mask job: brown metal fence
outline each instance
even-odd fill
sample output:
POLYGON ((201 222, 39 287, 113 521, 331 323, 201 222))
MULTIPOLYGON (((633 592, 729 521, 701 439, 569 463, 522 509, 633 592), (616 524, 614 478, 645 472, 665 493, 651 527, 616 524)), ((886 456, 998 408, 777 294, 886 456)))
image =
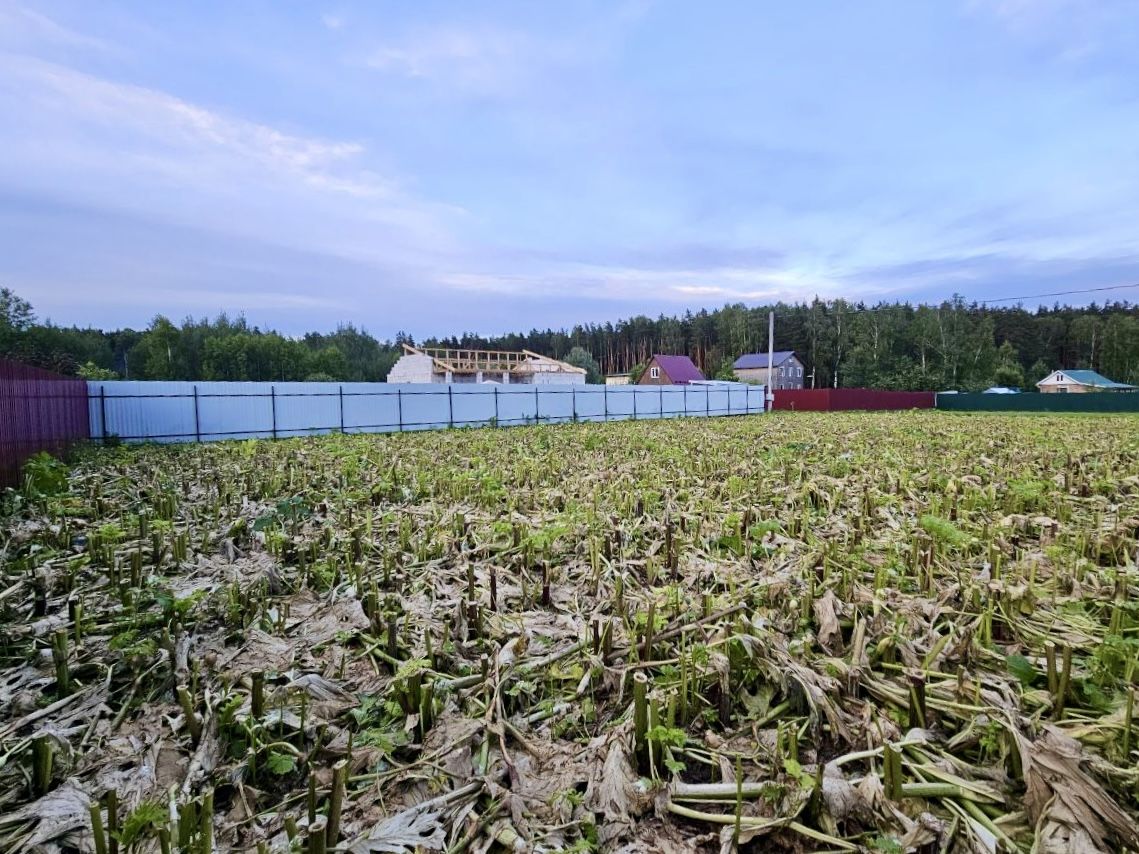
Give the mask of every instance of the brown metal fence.
POLYGON ((774 390, 774 410, 820 411, 869 410, 897 410, 917 408, 933 408, 935 404, 934 392, 911 392, 850 388, 832 389, 774 390))
POLYGON ((25 460, 40 451, 61 452, 75 442, 89 438, 88 394, 86 381, 6 360, 0 359, 0 485, 18 486, 21 467, 25 460))

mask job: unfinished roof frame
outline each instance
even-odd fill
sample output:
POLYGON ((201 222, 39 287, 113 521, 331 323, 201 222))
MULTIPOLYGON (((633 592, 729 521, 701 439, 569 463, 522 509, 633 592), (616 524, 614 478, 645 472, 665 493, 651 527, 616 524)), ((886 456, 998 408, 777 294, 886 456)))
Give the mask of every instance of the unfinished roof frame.
POLYGON ((407 354, 429 356, 438 370, 455 374, 498 373, 528 374, 553 370, 565 372, 585 374, 585 369, 527 350, 515 351, 493 350, 482 350, 466 348, 440 348, 418 347, 404 343, 403 348, 407 354))

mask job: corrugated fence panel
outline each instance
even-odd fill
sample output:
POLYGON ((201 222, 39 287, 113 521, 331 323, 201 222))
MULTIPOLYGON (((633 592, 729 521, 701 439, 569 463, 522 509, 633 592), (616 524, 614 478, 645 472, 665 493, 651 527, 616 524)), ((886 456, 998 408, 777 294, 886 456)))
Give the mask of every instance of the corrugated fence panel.
POLYGON ((815 389, 775 390, 774 408, 778 410, 813 411, 888 410, 898 410, 918 408, 933 408, 936 399, 932 392, 907 392, 867 389, 840 388, 836 389, 815 389))
POLYGON ((1076 394, 1051 394, 1030 392, 1018 394, 985 394, 981 393, 953 394, 938 393, 936 397, 937 408, 946 410, 1050 412, 1055 413, 1078 412, 1129 413, 1139 412, 1139 392, 1103 392, 1076 394))
POLYGON ((503 426, 583 420, 610 420, 759 413, 763 411, 763 387, 741 385, 645 386, 609 387, 605 386, 464 384, 304 383, 148 382, 90 382, 89 414, 92 436, 115 436, 124 441, 172 442, 297 436, 333 432, 388 432, 497 424, 503 426))
POLYGON ((398 430, 401 419, 400 395, 387 393, 393 386, 382 383, 347 383, 342 385, 343 393, 345 432, 354 433, 386 432, 398 430))
POLYGON ((87 385, 85 381, 10 361, 0 359, 0 484, 13 486, 19 484, 20 470, 25 460, 39 451, 60 452, 72 443, 89 437, 89 422, 87 406, 87 385))

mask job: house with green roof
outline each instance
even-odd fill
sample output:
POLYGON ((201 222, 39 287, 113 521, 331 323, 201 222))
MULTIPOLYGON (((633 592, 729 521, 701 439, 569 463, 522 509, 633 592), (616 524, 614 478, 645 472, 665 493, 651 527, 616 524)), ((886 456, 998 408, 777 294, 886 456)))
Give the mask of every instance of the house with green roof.
POLYGON ((1132 385, 1116 382, 1107 378, 1095 371, 1086 369, 1072 370, 1061 369, 1054 372, 1043 379, 1036 384, 1041 393, 1083 393, 1105 391, 1135 391, 1137 387, 1132 385))

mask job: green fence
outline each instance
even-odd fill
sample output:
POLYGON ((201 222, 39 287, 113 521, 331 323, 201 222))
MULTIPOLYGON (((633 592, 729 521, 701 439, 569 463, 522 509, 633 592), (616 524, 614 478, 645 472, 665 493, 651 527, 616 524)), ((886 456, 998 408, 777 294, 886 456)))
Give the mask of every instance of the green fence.
POLYGON ((1095 392, 1097 393, 1065 394, 1024 393, 1018 394, 984 394, 980 393, 958 394, 936 394, 936 408, 957 411, 1007 411, 1064 413, 1069 412, 1139 413, 1139 392, 1095 392))

